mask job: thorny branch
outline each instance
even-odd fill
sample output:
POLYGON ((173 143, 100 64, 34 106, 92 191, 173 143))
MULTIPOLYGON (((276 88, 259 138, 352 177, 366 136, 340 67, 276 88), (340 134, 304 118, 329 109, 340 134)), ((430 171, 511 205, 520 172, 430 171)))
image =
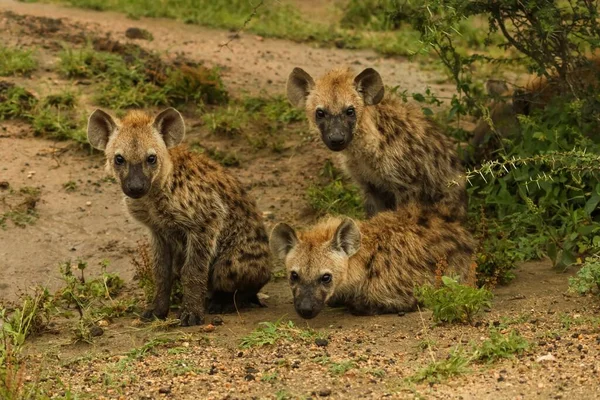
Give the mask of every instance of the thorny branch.
POLYGON ((264 0, 261 0, 252 10, 250 14, 239 29, 232 34, 230 36, 228 41, 224 43, 219 45, 219 49, 216 51, 220 51, 224 48, 228 48, 231 52, 233 50, 228 46, 232 41, 239 37, 239 35, 247 26, 256 15, 260 7, 264 4, 264 0))

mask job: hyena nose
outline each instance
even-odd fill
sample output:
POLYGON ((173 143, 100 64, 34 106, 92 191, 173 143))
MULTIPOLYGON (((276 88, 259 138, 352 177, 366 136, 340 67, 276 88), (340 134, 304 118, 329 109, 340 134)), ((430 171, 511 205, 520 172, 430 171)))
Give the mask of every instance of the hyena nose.
POLYGON ((295 308, 297 312, 302 318, 309 319, 313 318, 318 314, 318 310, 315 309, 315 305, 311 302, 307 300, 304 300, 298 303, 295 308))
POLYGON ((126 185, 125 192, 126 195, 132 198, 139 198, 143 197, 146 193, 146 188, 144 184, 128 184, 130 185, 126 185))
POLYGON ((338 137, 332 137, 330 141, 332 145, 337 147, 341 146, 345 144, 345 138, 342 136, 338 137))

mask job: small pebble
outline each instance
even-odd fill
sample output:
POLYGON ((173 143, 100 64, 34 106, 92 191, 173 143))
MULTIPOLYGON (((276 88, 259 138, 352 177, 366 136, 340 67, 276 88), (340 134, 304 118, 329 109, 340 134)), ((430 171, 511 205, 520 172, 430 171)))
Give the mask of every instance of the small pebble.
POLYGON ((243 378, 247 381, 254 381, 255 379, 254 375, 250 374, 248 374, 243 378))
POLYGON ((159 393, 164 394, 169 394, 171 392, 171 388, 166 386, 164 387, 159 388, 159 393))
POLYGON ((318 395, 321 397, 327 397, 331 395, 332 391, 331 389, 321 389, 320 391, 319 389, 318 395))
POLYGON ((399 316, 401 317, 406 315, 406 313, 407 312, 402 311, 398 312, 398 316, 399 316))
POLYGON ((320 347, 324 347, 328 345, 328 339, 318 338, 315 340, 315 344, 320 347))
POLYGON ((92 202, 91 201, 87 201, 86 203, 86 207, 87 205, 88 207, 92 205, 92 202))
POLYGON ((104 330, 99 326, 94 326, 90 328, 90 335, 93 337, 98 337, 103 335, 104 334, 104 330))

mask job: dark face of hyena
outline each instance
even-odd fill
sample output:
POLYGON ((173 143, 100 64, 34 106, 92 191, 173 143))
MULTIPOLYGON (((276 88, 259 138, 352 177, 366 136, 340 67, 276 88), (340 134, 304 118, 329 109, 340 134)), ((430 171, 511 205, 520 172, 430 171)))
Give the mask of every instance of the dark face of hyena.
POLYGON ((94 111, 89 118, 88 127, 88 138, 93 147, 105 152, 108 168, 120 182, 123 193, 133 199, 139 199, 147 195, 155 182, 160 181, 165 177, 170 165, 170 157, 167 149, 180 143, 185 133, 185 125, 182 117, 175 109, 170 108, 163 111, 153 118, 141 111, 132 111, 119 123, 108 114, 101 110, 94 111))
POLYGON ((139 157, 129 158, 117 151, 112 160, 112 168, 116 177, 120 182, 123 193, 129 197, 134 199, 138 199, 148 194, 155 176, 159 169, 159 158, 153 150, 147 151, 140 151, 139 157))
POLYGON ((354 105, 343 107, 341 112, 336 113, 328 110, 324 107, 317 108, 315 112, 315 122, 320 132, 322 140, 331 151, 342 151, 349 145, 353 138, 357 120, 356 117, 356 110, 354 105))
POLYGON ((380 76, 375 70, 368 68, 356 76, 348 69, 335 69, 329 72, 315 82, 311 76, 300 68, 295 68, 289 76, 287 84, 287 95, 291 103, 299 107, 305 107, 309 119, 320 132, 323 141, 329 149, 336 152, 346 149, 353 139, 362 114, 366 106, 376 105, 383 99, 384 93, 383 83, 380 76))
POLYGON ((294 229, 284 223, 278 224, 271 233, 270 246, 273 254, 284 263, 289 274, 289 283, 294 299, 294 306, 296 311, 302 318, 309 319, 316 317, 331 298, 335 295, 336 289, 346 281, 348 271, 349 259, 360 249, 360 231, 355 222, 347 218, 339 223, 331 236, 317 235, 318 239, 305 238, 305 241, 299 240, 294 229))
POLYGON ((289 278, 291 288, 294 299, 294 306, 296 311, 302 318, 311 319, 315 317, 319 314, 326 304, 327 299, 331 297, 334 289, 333 280, 333 275, 328 272, 314 276, 302 273, 305 271, 296 272, 292 271, 289 278))

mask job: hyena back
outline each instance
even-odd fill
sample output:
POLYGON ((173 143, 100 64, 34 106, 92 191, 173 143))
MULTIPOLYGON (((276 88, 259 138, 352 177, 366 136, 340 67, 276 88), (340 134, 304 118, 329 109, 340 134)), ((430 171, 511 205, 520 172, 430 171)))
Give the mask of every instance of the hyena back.
POLYGON ((88 126, 88 138, 92 146, 105 152, 107 170, 117 178, 125 195, 125 203, 130 215, 150 229, 153 254, 153 270, 156 288, 152 305, 144 312, 143 318, 165 318, 169 312, 171 291, 174 280, 180 278, 183 290, 183 297, 180 317, 182 326, 203 323, 207 296, 209 296, 208 312, 232 312, 234 306, 241 307, 258 302, 257 294, 270 278, 270 257, 267 234, 255 205, 239 182, 216 163, 179 145, 186 133, 182 116, 175 109, 169 108, 153 118, 142 111, 133 111, 119 121, 99 109, 90 115, 88 126))
POLYGON ((364 315, 413 311, 418 303, 413 293, 415 286, 434 282, 437 270, 447 263, 447 267, 441 273, 468 281, 472 279, 472 255, 475 249, 475 242, 469 232, 457 221, 450 222, 433 212, 410 203, 393 212, 383 212, 366 221, 356 222, 348 218, 330 218, 303 232, 297 232, 287 224, 280 223, 272 231, 270 242, 272 251, 287 268, 296 311, 304 318, 313 318, 327 305, 345 305, 354 314, 364 315))
POLYGON ((304 107, 311 127, 319 132, 328 149, 339 153, 342 166, 361 188, 365 197, 365 208, 369 217, 381 211, 390 210, 412 201, 443 210, 450 210, 449 217, 462 219, 466 216, 467 200, 462 163, 456 152, 456 147, 434 122, 427 118, 419 107, 402 101, 397 95, 385 93, 381 76, 373 69, 369 68, 357 75, 347 68, 334 69, 315 81, 309 74, 299 68, 295 68, 288 79, 287 92, 290 102, 299 107, 304 107))

